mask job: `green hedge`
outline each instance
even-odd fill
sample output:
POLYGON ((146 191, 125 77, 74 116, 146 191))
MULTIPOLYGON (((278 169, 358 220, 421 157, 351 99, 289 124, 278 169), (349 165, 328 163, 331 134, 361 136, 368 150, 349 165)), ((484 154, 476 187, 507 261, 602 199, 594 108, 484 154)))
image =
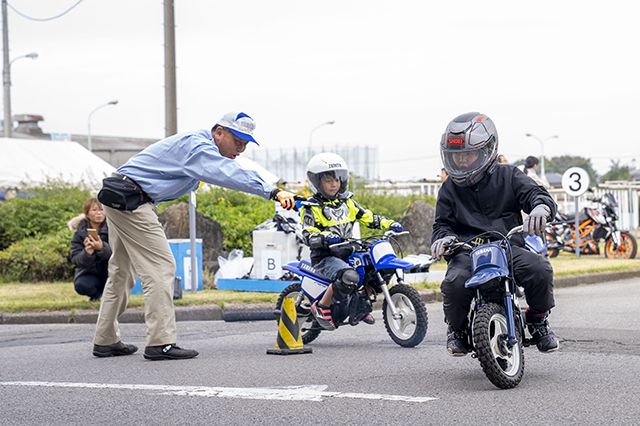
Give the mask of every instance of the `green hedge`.
MULTIPOLYGON (((224 248, 228 251, 235 248, 243 250, 246 256, 250 256, 252 252, 252 237, 251 233, 255 226, 274 216, 274 202, 255 196, 236 191, 227 190, 215 187, 205 191, 197 191, 197 211, 220 223, 222 229, 224 241, 224 248)), ((170 203, 163 203, 159 209, 159 213, 163 212, 167 207, 178 202, 188 202, 188 197, 183 197, 170 203)))
POLYGON ((0 203, 0 250, 5 249, 14 243, 26 238, 41 237, 65 228, 67 221, 81 213, 84 202, 90 196, 87 190, 63 184, 53 183, 46 187, 33 188, 27 191, 28 199, 16 198, 0 203))
POLYGON ((74 268, 69 260, 70 242, 73 232, 67 229, 63 229, 49 235, 32 238, 27 238, 13 244, 7 249, 0 252, 0 282, 26 282, 72 280, 74 268))
MULTIPOLYGON (((0 203, 0 282, 15 281, 28 282, 41 281, 70 280, 73 275, 73 266, 68 259, 70 241, 73 233, 67 229, 66 221, 80 213, 84 202, 90 196, 87 190, 52 183, 47 187, 30 190, 28 199, 14 199, 0 203)), ((198 211, 219 222, 222 228, 226 250, 240 248, 249 256, 252 252, 251 231, 259 224, 273 216, 274 202, 235 191, 214 188, 207 191, 199 191, 197 195, 198 211)), ((354 185, 352 189, 358 202, 376 213, 398 221, 412 202, 422 198, 433 205, 434 201, 431 197, 376 194, 364 190, 363 186, 354 185)), ((161 204, 159 211, 176 202, 187 201, 187 196, 173 202, 161 204)), ((363 229, 363 235, 369 235, 375 231, 363 229)))

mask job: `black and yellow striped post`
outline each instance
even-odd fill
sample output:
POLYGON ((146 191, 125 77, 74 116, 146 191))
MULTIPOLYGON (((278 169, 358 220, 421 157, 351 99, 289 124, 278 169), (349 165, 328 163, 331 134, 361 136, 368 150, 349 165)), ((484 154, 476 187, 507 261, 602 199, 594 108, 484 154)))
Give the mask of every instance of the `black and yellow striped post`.
POLYGON ((267 354, 285 355, 296 354, 312 353, 312 348, 304 348, 297 320, 297 314, 294 299, 289 297, 285 297, 282 304, 278 329, 277 341, 274 349, 268 349, 267 354))

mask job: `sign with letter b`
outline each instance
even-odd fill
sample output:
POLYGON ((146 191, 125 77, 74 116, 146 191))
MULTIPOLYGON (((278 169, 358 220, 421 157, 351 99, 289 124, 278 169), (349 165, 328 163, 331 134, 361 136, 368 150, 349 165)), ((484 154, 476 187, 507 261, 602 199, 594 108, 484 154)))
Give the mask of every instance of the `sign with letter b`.
POLYGON ((282 269, 281 252, 278 250, 267 249, 262 251, 263 270, 266 276, 267 276, 271 279, 279 279, 282 275, 282 269))

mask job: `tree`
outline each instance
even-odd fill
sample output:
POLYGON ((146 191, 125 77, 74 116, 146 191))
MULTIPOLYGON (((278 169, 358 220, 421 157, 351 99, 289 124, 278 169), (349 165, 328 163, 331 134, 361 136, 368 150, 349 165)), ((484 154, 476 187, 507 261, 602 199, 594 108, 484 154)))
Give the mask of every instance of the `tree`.
POLYGON ((545 168, 546 173, 557 173, 561 175, 570 167, 579 167, 584 169, 588 174, 591 182, 597 182, 597 174, 592 165, 590 159, 578 156, 563 155, 561 156, 549 158, 545 158, 545 168))
POLYGON ((631 170, 629 166, 624 166, 620 165, 620 160, 611 160, 610 168, 607 173, 602 176, 601 180, 602 182, 609 181, 623 180, 627 181, 631 180, 631 170))

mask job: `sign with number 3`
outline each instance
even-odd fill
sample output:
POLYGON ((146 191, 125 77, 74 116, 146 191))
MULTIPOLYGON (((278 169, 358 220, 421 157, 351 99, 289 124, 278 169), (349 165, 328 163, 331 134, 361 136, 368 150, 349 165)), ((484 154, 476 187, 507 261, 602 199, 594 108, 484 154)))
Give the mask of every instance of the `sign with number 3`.
POLYGON ((587 172, 583 169, 579 167, 572 167, 565 171, 562 177, 562 187, 568 195, 577 197, 585 193, 589 187, 590 180, 587 172))

